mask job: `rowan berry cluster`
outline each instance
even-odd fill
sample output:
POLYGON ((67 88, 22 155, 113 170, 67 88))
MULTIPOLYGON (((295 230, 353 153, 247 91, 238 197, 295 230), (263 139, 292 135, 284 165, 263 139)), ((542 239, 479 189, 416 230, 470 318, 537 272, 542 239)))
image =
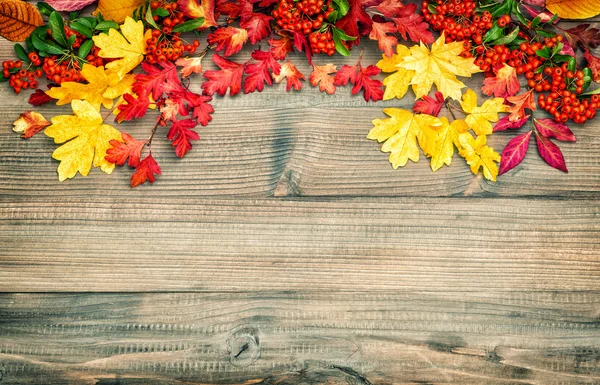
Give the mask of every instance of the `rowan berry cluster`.
POLYGON ((22 90, 38 88, 37 78, 42 76, 42 71, 38 69, 36 70, 31 70, 23 69, 23 64, 22 60, 10 61, 11 60, 2 62, 3 70, 3 76, 9 79, 9 84, 13 89, 15 93, 19 94, 22 90))
POLYGON ((331 56, 335 53, 335 47, 330 31, 321 31, 324 22, 329 16, 333 9, 330 1, 318 0, 302 0, 298 1, 290 0, 279 0, 271 14, 275 19, 278 26, 285 30, 294 31, 299 32, 309 37, 309 43, 314 54, 325 53, 331 56))
POLYGON ((481 15, 476 12, 477 5, 475 1, 447 0, 437 4, 426 1, 422 1, 422 13, 425 20, 430 23, 434 30, 444 32, 447 43, 457 41, 472 40, 477 44, 481 44, 486 33, 493 25, 492 20, 492 16, 489 12, 485 11, 481 15), (431 6, 435 8, 435 13, 430 12, 428 7, 431 6))

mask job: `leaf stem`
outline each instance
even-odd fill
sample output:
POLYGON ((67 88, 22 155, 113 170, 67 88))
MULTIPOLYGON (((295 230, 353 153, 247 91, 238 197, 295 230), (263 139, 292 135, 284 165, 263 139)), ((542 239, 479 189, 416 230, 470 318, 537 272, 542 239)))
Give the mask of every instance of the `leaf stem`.
POLYGON ((118 106, 118 105, 116 102, 113 106, 103 118, 103 122, 109 117, 118 106))
POLYGON ((152 130, 151 134, 147 140, 146 146, 150 147, 151 149, 151 144, 157 130, 160 125, 162 119, 160 116, 152 130))

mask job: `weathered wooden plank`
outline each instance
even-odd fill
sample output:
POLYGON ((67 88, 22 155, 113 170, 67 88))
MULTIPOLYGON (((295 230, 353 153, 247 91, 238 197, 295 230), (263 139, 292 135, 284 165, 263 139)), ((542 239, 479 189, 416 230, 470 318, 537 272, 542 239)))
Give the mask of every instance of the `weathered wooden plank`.
POLYGON ((0 203, 0 291, 121 291, 192 290, 215 291, 260 290, 318 290, 373 291, 405 289, 468 290, 600 289, 600 209, 596 201, 561 200, 547 201, 484 199, 432 199, 402 198, 215 200, 196 198, 132 197, 126 199, 69 197, 56 196, 0 203))
POLYGON ((3 384, 52 384, 81 383, 100 384, 217 383, 238 384, 418 384, 594 384, 600 381, 599 357, 600 339, 598 316, 600 292, 462 292, 432 293, 425 291, 382 293, 270 293, 202 294, 26 294, 0 295, 0 366, 3 384))

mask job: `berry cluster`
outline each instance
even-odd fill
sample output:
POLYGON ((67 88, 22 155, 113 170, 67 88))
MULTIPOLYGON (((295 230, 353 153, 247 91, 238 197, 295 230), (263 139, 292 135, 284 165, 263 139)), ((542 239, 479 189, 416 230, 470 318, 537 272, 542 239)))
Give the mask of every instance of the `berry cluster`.
POLYGON ((180 38, 180 33, 172 32, 173 27, 181 24, 187 20, 184 14, 180 11, 178 2, 155 1, 150 2, 150 6, 153 10, 161 8, 169 13, 163 17, 154 14, 153 19, 161 28, 160 30, 152 29, 152 37, 146 40, 147 45, 146 50, 146 61, 151 64, 168 61, 175 61, 186 52, 190 53, 194 53, 199 45, 197 40, 187 44, 180 38))
POLYGON ((476 11, 477 5, 475 1, 469 0, 465 1, 461 0, 446 0, 435 5, 435 9, 436 13, 432 13, 428 10, 429 1, 422 1, 422 13, 425 20, 430 23, 434 30, 444 32, 447 43, 457 41, 472 40, 477 44, 481 44, 484 36, 493 25, 492 20, 492 15, 486 11, 480 16, 476 11))
POLYGON ((15 93, 19 94, 23 90, 31 88, 32 89, 37 88, 38 86, 37 78, 42 76, 42 71, 38 69, 36 70, 31 70, 23 69, 23 63, 20 59, 15 61, 5 61, 2 63, 3 69, 3 76, 9 79, 9 84, 13 89, 15 93))
POLYGON ((328 31, 321 31, 324 22, 333 10, 329 1, 319 0, 302 0, 298 1, 292 0, 279 0, 276 7, 271 14, 275 19, 278 26, 285 30, 300 32, 308 36, 312 51, 316 54, 325 53, 331 56, 335 53, 335 46, 333 42, 331 33, 328 31))

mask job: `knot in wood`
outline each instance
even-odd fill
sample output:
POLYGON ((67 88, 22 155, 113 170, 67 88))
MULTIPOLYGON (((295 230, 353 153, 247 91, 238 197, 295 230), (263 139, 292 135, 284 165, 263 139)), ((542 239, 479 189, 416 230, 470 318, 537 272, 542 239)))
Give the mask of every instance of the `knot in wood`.
POLYGON ((238 367, 243 367, 248 366, 255 362, 260 356, 260 341, 257 328, 249 326, 244 326, 233 331, 227 340, 227 346, 230 363, 238 367))

